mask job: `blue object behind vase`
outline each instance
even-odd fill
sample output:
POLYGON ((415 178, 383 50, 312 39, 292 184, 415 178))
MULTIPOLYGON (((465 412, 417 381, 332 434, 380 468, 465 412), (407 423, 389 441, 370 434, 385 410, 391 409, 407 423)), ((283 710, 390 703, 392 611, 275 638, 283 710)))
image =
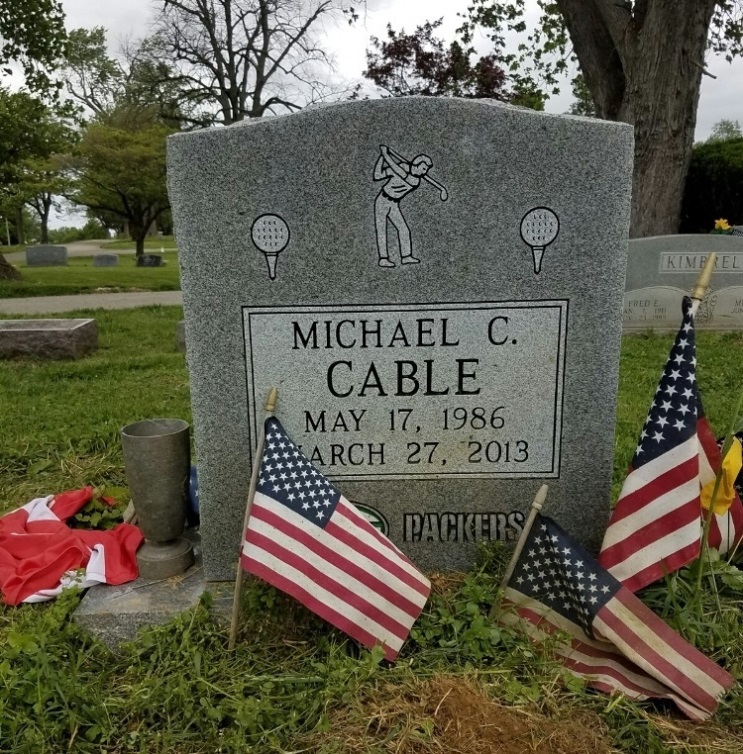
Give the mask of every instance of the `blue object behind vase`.
POLYGON ((188 499, 187 518, 189 527, 199 526, 199 512, 198 472, 196 466, 192 465, 190 471, 188 494, 188 499))

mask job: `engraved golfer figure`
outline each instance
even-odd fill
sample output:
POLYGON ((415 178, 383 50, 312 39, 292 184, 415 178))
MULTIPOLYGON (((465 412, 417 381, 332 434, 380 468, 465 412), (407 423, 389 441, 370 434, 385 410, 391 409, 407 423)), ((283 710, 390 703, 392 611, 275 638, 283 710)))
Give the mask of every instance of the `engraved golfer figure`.
POLYGON ((380 156, 375 164, 373 176, 374 181, 386 181, 375 200, 375 219, 379 266, 386 268, 396 267, 389 254, 388 222, 392 224, 398 233, 401 264, 418 264, 421 260, 413 255, 410 229, 400 207, 401 200, 420 186, 422 179, 439 189, 441 201, 446 201, 449 193, 442 185, 428 175, 429 170, 433 167, 433 162, 429 156, 421 153, 410 161, 384 145, 380 145, 380 156))

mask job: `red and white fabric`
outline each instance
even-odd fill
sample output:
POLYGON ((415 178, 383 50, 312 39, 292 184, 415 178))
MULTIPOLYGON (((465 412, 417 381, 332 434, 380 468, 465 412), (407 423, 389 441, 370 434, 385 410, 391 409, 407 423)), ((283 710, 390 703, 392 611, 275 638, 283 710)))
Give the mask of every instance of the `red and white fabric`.
POLYGON ((25 602, 40 602, 52 599, 60 594, 63 589, 75 586, 85 588, 100 583, 118 585, 135 579, 138 574, 136 553, 143 540, 141 530, 130 524, 121 524, 111 531, 71 529, 66 522, 94 498, 93 487, 35 499, 0 518, 0 589, 5 604, 16 605, 25 602))

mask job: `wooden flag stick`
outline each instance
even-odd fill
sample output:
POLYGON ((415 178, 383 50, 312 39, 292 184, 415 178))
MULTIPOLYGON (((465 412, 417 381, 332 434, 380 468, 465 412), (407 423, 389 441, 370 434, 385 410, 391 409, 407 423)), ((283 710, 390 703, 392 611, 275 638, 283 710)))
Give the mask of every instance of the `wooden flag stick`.
MULTIPOLYGON (((228 646, 229 650, 234 649, 237 635, 243 579, 244 572, 242 567, 241 560, 243 541, 246 532, 257 487, 265 441, 265 421, 259 429, 249 490, 247 499, 243 526, 241 532, 241 540, 237 566, 237 572, 234 589, 232 614, 228 646)), ((273 415, 277 400, 278 389, 273 386, 265 403, 265 420, 273 415)))
POLYGON ((712 274, 714 270, 715 261, 717 256, 715 252, 711 252, 707 258, 703 267, 691 292, 692 304, 692 315, 696 315, 697 311, 709 288, 712 274))
MULTIPOLYGON (((505 588, 512 575, 526 542, 537 515, 543 509, 548 491, 548 485, 543 484, 537 493, 531 506, 530 512, 514 551, 501 583, 501 589, 505 588)), ((488 618, 493 619, 497 606, 493 605, 488 618)))

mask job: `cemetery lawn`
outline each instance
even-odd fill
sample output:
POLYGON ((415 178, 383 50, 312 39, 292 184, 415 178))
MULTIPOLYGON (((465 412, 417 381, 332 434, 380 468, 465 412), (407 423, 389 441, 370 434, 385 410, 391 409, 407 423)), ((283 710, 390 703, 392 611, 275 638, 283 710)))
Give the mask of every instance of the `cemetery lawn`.
MULTIPOLYGON (((434 593, 395 666, 384 664, 377 652, 363 651, 270 587, 253 582, 245 588, 242 627, 235 652, 227 651, 227 628, 207 600, 166 627, 150 629, 114 654, 79 630, 70 618, 79 596, 71 593, 50 605, 0 608, 0 753, 83 752, 170 754, 316 752, 320 754, 523 754, 672 754, 739 754, 743 749, 743 692, 739 683, 725 698, 713 722, 691 725, 670 708, 589 693, 539 648, 487 619, 507 554, 500 546, 483 553, 481 565, 468 574, 433 577, 434 593)), ((191 420, 186 365, 175 344, 175 327, 183 312, 172 306, 119 311, 83 311, 68 316, 96 316, 100 333, 100 350, 82 361, 47 363, 24 360, 0 363, 0 514, 37 497, 90 483, 125 502, 127 498, 118 431, 127 422, 160 415, 191 420)), ((661 583, 644 597, 693 643, 743 681, 743 642, 740 625, 743 589, 738 578, 718 583, 719 595, 706 583, 700 619, 684 593, 689 581, 684 575, 674 581, 674 593, 661 583)), ((672 341, 672 336, 626 337, 623 344, 615 467, 616 494, 672 341)), ((712 425, 721 431, 743 382, 743 336, 700 333, 698 337, 699 379, 712 425)))
POLYGON ((22 272, 23 279, 19 281, 0 280, 0 298, 20 298, 40 296, 72 295, 82 293, 94 293, 142 291, 163 291, 180 290, 178 258, 176 251, 166 251, 163 255, 165 266, 157 268, 136 268, 134 255, 120 255, 118 267, 92 267, 92 257, 70 257, 68 267, 28 267, 23 264, 14 265, 22 272))

